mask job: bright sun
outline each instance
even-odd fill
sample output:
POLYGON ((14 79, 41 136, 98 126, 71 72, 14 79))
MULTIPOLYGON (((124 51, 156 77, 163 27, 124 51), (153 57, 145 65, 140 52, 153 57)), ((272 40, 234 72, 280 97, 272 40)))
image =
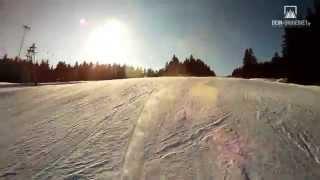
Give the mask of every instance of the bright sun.
POLYGON ((124 63, 129 60, 130 57, 133 56, 132 36, 129 31, 128 27, 122 22, 118 20, 112 19, 114 20, 109 20, 104 24, 102 26, 98 27, 91 32, 87 43, 86 52, 87 57, 93 58, 99 60, 106 60, 110 62, 124 63))

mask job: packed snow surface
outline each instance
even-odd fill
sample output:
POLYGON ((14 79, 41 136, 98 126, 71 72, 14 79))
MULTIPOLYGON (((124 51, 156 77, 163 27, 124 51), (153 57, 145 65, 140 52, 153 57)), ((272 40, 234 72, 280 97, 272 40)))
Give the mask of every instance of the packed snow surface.
POLYGON ((0 88, 0 179, 42 180, 53 179, 78 180, 94 179, 119 180, 283 180, 320 180, 320 88, 277 83, 260 80, 248 80, 217 78, 168 78, 152 78, 90 82, 32 87, 12 87, 8 86, 0 88))

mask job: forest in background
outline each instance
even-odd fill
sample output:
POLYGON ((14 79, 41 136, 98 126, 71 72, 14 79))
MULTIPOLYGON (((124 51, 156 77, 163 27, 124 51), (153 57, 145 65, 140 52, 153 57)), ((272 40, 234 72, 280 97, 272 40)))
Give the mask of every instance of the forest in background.
POLYGON ((320 84, 320 55, 319 51, 320 33, 320 0, 315 0, 313 9, 309 8, 306 18, 311 24, 309 28, 295 28, 291 27, 285 29, 283 37, 282 50, 282 57, 277 52, 270 61, 264 62, 258 62, 251 48, 245 50, 243 61, 243 65, 233 71, 231 76, 245 78, 287 78, 289 82, 301 84, 320 84))
POLYGON ((98 64, 100 63, 93 64, 92 62, 88 63, 85 61, 79 64, 77 61, 73 66, 63 61, 58 62, 55 67, 51 66, 50 65, 48 60, 43 60, 38 63, 31 60, 17 58, 9 58, 5 55, 0 61, 0 82, 27 83, 33 82, 37 83, 50 82, 83 81, 96 80, 109 80, 113 79, 136 78, 148 77, 171 76, 216 76, 215 72, 206 64, 200 59, 195 59, 192 55, 181 63, 178 58, 174 55, 170 61, 166 63, 165 67, 159 70, 147 69, 125 65, 115 64, 98 64))
MULTIPOLYGON (((216 76, 215 72, 205 63, 201 59, 197 59, 191 56, 183 61, 181 61, 174 55, 172 59, 166 63, 164 67, 158 70, 135 67, 117 64, 109 64, 89 63, 85 61, 81 63, 68 64, 64 61, 58 62, 56 66, 50 65, 48 60, 34 61, 31 54, 28 59, 14 58, 9 58, 6 54, 0 61, 0 82, 26 83, 33 82, 45 82, 103 80, 130 78, 169 76, 216 76)), ((285 29, 282 42, 282 52, 281 56, 277 51, 269 61, 261 61, 256 57, 252 48, 245 49, 243 60, 243 65, 233 70, 231 77, 250 78, 271 78, 275 79, 284 78, 293 83, 304 84, 320 84, 320 55, 318 51, 320 39, 320 0, 315 0, 314 8, 307 11, 306 19, 311 23, 310 27, 304 28, 297 28, 291 27, 285 29)))

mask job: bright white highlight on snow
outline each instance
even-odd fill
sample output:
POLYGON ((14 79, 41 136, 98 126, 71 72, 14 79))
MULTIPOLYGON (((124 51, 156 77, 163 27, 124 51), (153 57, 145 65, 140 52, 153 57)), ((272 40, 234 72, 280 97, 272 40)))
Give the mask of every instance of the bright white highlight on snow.
POLYGON ((134 52, 132 42, 132 36, 130 33, 129 29, 126 24, 116 19, 112 19, 107 21, 102 25, 95 28, 89 35, 88 41, 86 45, 86 57, 101 60, 107 60, 108 62, 125 63, 130 59, 130 57, 134 56, 134 52))

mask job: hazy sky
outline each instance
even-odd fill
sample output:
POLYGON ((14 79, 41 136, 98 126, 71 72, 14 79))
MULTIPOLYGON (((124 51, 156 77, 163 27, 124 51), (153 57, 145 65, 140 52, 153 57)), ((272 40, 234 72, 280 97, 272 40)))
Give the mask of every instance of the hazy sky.
POLYGON ((204 60, 220 75, 230 74, 234 68, 242 63, 244 49, 252 47, 259 60, 269 60, 275 51, 280 51, 282 30, 271 26, 272 19, 281 19, 283 15, 283 5, 297 5, 299 15, 312 5, 312 0, 187 0, 0 0, 0 54, 6 53, 10 56, 17 56, 23 32, 22 24, 30 25, 32 29, 27 33, 23 54, 33 41, 37 44, 39 53, 38 58, 48 58, 53 65, 61 59, 73 64, 77 60, 99 61, 101 63, 108 63, 117 62, 156 68, 162 67, 175 53, 181 61, 192 54, 204 60))

